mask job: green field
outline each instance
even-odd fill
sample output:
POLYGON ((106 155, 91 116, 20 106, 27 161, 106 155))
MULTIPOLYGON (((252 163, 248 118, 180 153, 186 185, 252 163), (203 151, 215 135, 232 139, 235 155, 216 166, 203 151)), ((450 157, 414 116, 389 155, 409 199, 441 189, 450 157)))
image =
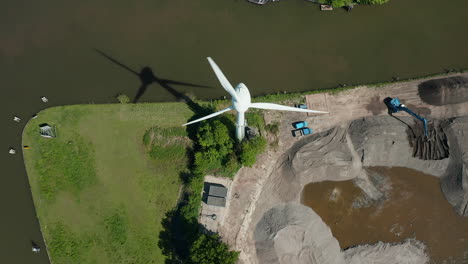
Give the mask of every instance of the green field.
POLYGON ((23 144, 31 147, 24 150, 25 162, 37 212, 47 245, 52 263, 164 263, 164 257, 158 246, 158 239, 161 228, 161 221, 167 211, 175 206, 181 185, 180 174, 186 169, 185 148, 189 143, 181 126, 193 114, 184 103, 160 103, 159 104, 91 105, 77 105, 50 108, 40 112, 37 119, 32 119, 27 125, 23 134, 23 144), (56 126, 57 138, 51 139, 44 138, 39 135, 39 125, 45 123, 56 126))

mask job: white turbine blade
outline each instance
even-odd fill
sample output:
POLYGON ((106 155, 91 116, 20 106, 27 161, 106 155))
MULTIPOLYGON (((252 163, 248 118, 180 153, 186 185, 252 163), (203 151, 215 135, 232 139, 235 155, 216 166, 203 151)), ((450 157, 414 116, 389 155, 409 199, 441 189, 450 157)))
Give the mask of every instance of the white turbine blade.
POLYGON ((220 69, 217 64, 213 61, 211 57, 209 57, 207 58, 209 62, 219 81, 224 89, 237 101, 239 101, 236 93, 234 89, 230 83, 220 69))
POLYGON ((262 109, 273 110, 293 111, 298 112, 318 113, 328 113, 328 112, 313 110, 308 109, 304 109, 293 107, 285 106, 277 104, 269 103, 253 103, 249 105, 251 106, 250 107, 262 109))
POLYGON ((220 111, 214 113, 198 119, 194 120, 183 125, 184 126, 186 126, 200 121, 208 119, 221 114, 230 110, 232 110, 232 107, 230 107, 225 109, 224 109, 220 111))

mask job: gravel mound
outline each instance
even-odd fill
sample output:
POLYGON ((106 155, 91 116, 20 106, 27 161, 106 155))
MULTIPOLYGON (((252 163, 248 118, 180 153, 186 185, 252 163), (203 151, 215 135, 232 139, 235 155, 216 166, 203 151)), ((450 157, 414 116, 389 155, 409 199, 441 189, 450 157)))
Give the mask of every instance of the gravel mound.
POLYGON ((418 90, 420 98, 426 103, 432 105, 440 106, 450 104, 455 104, 464 102, 468 101, 468 78, 458 76, 454 77, 435 79, 423 82, 418 86, 418 90))

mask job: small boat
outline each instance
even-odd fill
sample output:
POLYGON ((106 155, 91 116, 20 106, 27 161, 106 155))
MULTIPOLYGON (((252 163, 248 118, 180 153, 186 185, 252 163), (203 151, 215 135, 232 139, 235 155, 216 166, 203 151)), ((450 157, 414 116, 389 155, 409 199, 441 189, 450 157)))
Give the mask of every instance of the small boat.
POLYGON ((20 122, 21 120, 19 117, 15 116, 14 116, 13 120, 16 122, 20 122))
POLYGON ((12 155, 16 154, 16 150, 12 148, 9 149, 9 154, 13 154, 12 155))
POLYGON ((268 1, 269 0, 247 0, 250 2, 255 4, 262 5, 266 4, 268 1))
POLYGON ((32 119, 36 119, 38 116, 39 115, 35 114, 32 116, 32 119))
POLYGON ((39 253, 41 249, 39 245, 37 245, 34 241, 30 242, 32 243, 32 252, 37 253, 39 253))
POLYGON ((41 96, 41 100, 45 103, 48 102, 48 99, 44 96, 42 98, 41 96))
POLYGON ((321 12, 322 11, 329 11, 333 10, 333 7, 330 5, 320 5, 321 12))

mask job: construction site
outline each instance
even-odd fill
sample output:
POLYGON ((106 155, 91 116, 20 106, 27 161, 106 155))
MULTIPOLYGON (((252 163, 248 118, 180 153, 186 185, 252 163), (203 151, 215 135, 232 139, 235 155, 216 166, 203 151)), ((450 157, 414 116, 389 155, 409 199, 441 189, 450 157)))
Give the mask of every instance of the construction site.
POLYGON ((468 260, 468 140, 468 72, 412 81, 394 83, 378 87, 363 86, 335 94, 326 93, 306 95, 307 108, 329 112, 324 115, 287 112, 265 111, 266 124, 280 122, 277 148, 269 148, 252 168, 242 168, 230 183, 226 206, 218 214, 223 216, 210 222, 211 229, 220 233, 221 237, 235 250, 240 251, 240 263, 247 263, 461 263, 468 260), (306 120, 315 133, 296 138, 291 135, 291 122, 306 120), (410 202, 410 197, 417 197, 425 184, 425 180, 435 182, 419 200, 410 202), (359 225, 365 227, 357 240, 348 239, 359 225), (453 228, 452 237, 443 233, 446 224, 453 228), (399 204, 408 207, 399 219, 399 204), (438 229, 437 234, 427 237, 432 232, 431 227, 438 229), (424 211, 436 218, 427 220, 424 211), (352 188, 354 199, 346 198, 352 188), (379 226, 379 216, 386 225, 379 226), (440 202, 434 199, 440 192, 440 202), (350 186, 334 185, 342 182, 350 186), (448 209, 440 209, 446 205, 448 209))

